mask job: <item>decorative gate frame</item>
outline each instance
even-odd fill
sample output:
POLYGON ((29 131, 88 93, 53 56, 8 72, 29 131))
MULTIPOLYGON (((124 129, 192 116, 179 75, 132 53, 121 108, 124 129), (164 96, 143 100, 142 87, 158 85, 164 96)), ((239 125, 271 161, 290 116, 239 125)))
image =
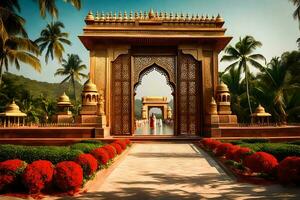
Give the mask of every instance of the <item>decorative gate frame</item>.
POLYGON ((165 76, 169 85, 171 86, 174 103, 174 135, 198 135, 203 126, 201 116, 203 116, 204 111, 201 107, 202 103, 201 93, 202 95, 202 64, 193 57, 193 56, 180 52, 176 55, 131 55, 127 54, 118 56, 112 63, 111 92, 112 90, 111 97, 112 102, 111 105, 111 114, 113 123, 111 123, 111 133, 115 135, 134 134, 134 122, 135 118, 134 113, 134 103, 135 89, 141 82, 142 77, 154 70, 155 70, 165 76), (116 84, 114 76, 118 73, 122 73, 124 72, 129 75, 123 84, 119 85, 123 90, 122 92, 127 94, 129 93, 131 97, 131 101, 130 105, 123 101, 116 104, 116 99, 126 100, 128 96, 120 97, 115 95, 120 88, 116 88, 112 87, 116 84), (180 79, 181 75, 177 73, 185 74, 187 80, 184 80, 186 85, 191 88, 185 88, 186 91, 181 91, 179 90, 184 81, 180 79), (128 119, 128 112, 124 116, 116 116, 122 114, 123 115, 123 111, 127 112, 130 109, 130 120, 124 120, 123 118, 128 119), (123 65, 120 60, 127 62, 128 68, 127 72, 124 71, 123 65), (125 82, 131 82, 130 89, 123 86, 125 82), (180 102, 184 94, 185 106, 182 106, 183 102, 180 102), (120 127, 130 127, 130 130, 126 129, 119 130, 120 127), (187 70, 193 66, 194 72, 189 71, 187 70), (192 82, 190 80, 190 76, 194 76, 192 82), (191 83, 195 83, 193 87, 191 87, 191 83), (128 60, 123 58, 128 56, 128 60), (123 108, 125 104, 128 108, 123 108), (113 66, 117 63, 117 66, 113 66), (124 91, 124 87, 127 91, 124 91), (187 127, 184 129, 181 127, 187 127))

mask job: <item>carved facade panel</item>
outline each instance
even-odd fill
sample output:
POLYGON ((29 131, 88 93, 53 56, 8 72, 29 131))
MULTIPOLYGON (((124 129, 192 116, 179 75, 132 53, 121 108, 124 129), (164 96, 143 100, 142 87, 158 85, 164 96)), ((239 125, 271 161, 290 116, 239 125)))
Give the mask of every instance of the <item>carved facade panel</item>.
POLYGON ((131 108, 132 110, 131 103, 131 70, 130 55, 120 55, 116 60, 112 62, 112 91, 111 96, 112 101, 111 105, 112 117, 112 126, 111 128, 112 134, 117 135, 126 134, 130 134, 131 130, 131 108))
POLYGON ((163 67, 164 70, 166 70, 169 76, 169 81, 174 84, 176 83, 175 78, 175 73, 176 67, 175 69, 176 63, 176 57, 174 56, 165 56, 161 55, 163 56, 134 56, 133 59, 134 65, 133 63, 134 69, 134 75, 133 79, 135 83, 139 82, 140 74, 143 71, 148 67, 149 67, 156 64, 157 65, 161 67, 163 67))
POLYGON ((200 129, 200 109, 199 111, 201 85, 200 84, 201 78, 200 80, 201 69, 200 63, 196 60, 190 55, 180 54, 178 60, 178 81, 177 83, 179 88, 177 92, 178 101, 178 133, 183 134, 195 135, 199 133, 200 129))

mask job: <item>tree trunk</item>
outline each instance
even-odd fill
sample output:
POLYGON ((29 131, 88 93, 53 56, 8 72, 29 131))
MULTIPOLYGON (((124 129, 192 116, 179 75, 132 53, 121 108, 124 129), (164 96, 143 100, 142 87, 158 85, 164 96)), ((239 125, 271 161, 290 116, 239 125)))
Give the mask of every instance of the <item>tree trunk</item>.
POLYGON ((1 59, 0 66, 0 87, 2 84, 3 70, 3 59, 1 59))
POLYGON ((250 100, 249 87, 248 72, 247 68, 245 71, 246 86, 246 90, 248 102, 250 112, 252 115, 252 109, 250 100))
POLYGON ((73 91, 74 92, 73 94, 74 96, 75 102, 76 104, 76 95, 75 82, 74 78, 72 75, 72 79, 73 91))

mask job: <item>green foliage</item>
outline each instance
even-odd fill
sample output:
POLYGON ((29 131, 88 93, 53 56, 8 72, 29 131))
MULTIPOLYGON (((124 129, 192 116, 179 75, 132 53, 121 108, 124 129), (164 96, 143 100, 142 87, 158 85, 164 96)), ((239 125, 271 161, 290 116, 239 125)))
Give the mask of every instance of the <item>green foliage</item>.
POLYGON ((103 146, 103 144, 101 143, 77 143, 72 145, 69 147, 73 150, 77 150, 81 151, 85 153, 89 153, 95 149, 103 146))
POLYGON ((2 161, 10 159, 20 159, 28 163, 30 163, 36 160, 48 160, 55 164, 62 161, 69 160, 75 160, 77 156, 83 152, 79 150, 75 149, 71 149, 68 147, 45 146, 30 146, 14 145, 10 145, 6 144, 4 145, 0 145, 0 161, 2 161))
POLYGON ((251 148, 252 150, 256 152, 261 151, 271 154, 274 156, 280 161, 289 156, 300 156, 300 147, 299 145, 280 143, 243 143, 239 145, 241 146, 251 148))
POLYGON ((135 119, 141 119, 142 118, 141 114, 142 106, 142 100, 140 99, 135 99, 135 104, 134 102, 135 110, 135 119))
MULTIPOLYGON (((9 73, 5 73, 3 78, 4 84, 8 84, 6 89, 2 92, 4 93, 9 96, 10 99, 20 97, 19 92, 25 90, 26 92, 31 94, 34 98, 38 98, 41 94, 49 100, 55 100, 66 91, 66 93, 69 97, 73 97, 72 87, 68 82, 63 84, 55 83, 42 82, 40 81, 32 80, 23 76, 20 76, 9 73), (18 87, 17 91, 14 90, 18 87)), ((82 90, 82 86, 83 85, 78 82, 76 82, 76 88, 77 92, 82 90)), ((80 94, 78 94, 79 98, 80 94)), ((1 90, 2 91, 2 87, 1 90)))
POLYGON ((93 144, 99 144, 100 146, 100 144, 104 145, 105 144, 101 141, 95 140, 84 140, 80 141, 80 143, 84 143, 93 144))
POLYGON ((297 141, 293 141, 287 142, 287 144, 300 145, 300 140, 295 140, 297 141))
POLYGON ((270 141, 267 139, 259 138, 255 138, 253 139, 244 139, 240 140, 241 142, 246 143, 267 143, 270 141))

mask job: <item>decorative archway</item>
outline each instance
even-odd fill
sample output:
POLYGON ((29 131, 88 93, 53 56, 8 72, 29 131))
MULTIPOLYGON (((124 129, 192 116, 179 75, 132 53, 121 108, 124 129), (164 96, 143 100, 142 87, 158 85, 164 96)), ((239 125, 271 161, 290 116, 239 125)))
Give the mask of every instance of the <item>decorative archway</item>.
POLYGON ((134 130, 134 103, 135 89, 141 82, 141 78, 152 71, 155 70, 162 74, 166 77, 169 84, 173 90, 174 108, 174 125, 175 135, 195 135, 199 134, 203 126, 203 121, 204 111, 201 94, 203 93, 202 88, 202 65, 192 56, 188 54, 184 54, 179 51, 177 56, 140 56, 120 55, 116 60, 112 62, 112 84, 111 92, 112 90, 111 119, 112 119, 111 128, 112 133, 116 135, 132 134, 134 130))

